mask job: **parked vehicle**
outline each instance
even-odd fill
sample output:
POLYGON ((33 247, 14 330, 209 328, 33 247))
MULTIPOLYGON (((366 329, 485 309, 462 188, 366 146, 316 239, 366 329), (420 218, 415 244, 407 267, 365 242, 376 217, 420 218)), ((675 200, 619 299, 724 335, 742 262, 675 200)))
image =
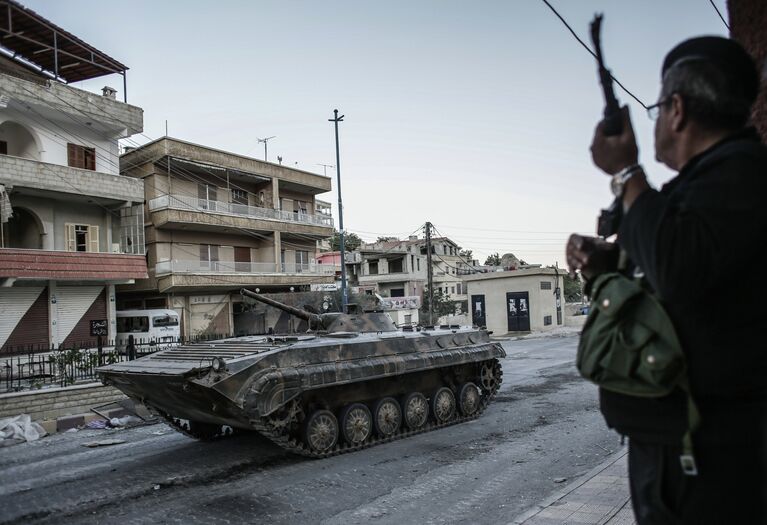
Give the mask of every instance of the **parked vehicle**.
POLYGON ((118 349, 124 349, 127 345, 129 336, 133 335, 134 341, 154 345, 168 346, 177 344, 180 336, 180 330, 179 315, 176 311, 168 309, 148 309, 146 310, 125 310, 116 312, 117 327, 115 344, 118 349))

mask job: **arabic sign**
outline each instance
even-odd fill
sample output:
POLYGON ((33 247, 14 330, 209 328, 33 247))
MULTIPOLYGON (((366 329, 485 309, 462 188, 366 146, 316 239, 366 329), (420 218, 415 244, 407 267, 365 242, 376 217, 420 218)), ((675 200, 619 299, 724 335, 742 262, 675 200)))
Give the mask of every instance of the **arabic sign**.
POLYGON ((403 297, 384 297, 381 301, 380 306, 385 310, 392 310, 415 309, 420 308, 421 304, 421 296, 405 296, 403 297))
POLYGON ((107 320, 103 319, 104 320, 90 320, 90 334, 92 337, 101 336, 108 336, 107 320))

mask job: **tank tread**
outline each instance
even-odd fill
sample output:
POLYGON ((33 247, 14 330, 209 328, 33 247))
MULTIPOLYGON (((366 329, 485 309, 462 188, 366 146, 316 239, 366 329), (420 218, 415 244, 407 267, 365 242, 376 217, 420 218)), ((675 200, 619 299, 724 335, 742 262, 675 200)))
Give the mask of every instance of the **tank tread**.
POLYGON ((226 438, 232 436, 235 430, 230 427, 226 426, 221 426, 215 434, 206 433, 202 434, 194 431, 188 421, 184 424, 185 420, 171 416, 161 411, 156 411, 165 421, 165 422, 175 430, 191 438, 202 441, 213 441, 226 438))
POLYGON ((396 434, 383 438, 373 436, 364 443, 357 445, 349 445, 345 443, 337 443, 332 450, 320 453, 312 450, 303 443, 295 439, 275 431, 271 428, 266 417, 251 421, 252 428, 282 448, 296 454, 313 458, 320 459, 357 451, 381 444, 390 442, 453 425, 476 419, 481 415, 495 395, 502 381, 503 372, 498 360, 493 360, 498 372, 498 379, 493 390, 484 396, 477 411, 473 415, 455 417, 447 422, 439 423, 431 420, 421 428, 414 430, 400 428, 396 434))

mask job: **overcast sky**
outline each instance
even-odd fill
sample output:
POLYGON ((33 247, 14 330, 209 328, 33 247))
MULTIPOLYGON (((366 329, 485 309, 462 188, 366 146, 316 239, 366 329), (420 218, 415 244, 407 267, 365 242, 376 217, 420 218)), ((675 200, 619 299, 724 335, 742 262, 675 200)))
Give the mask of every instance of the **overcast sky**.
MULTIPOLYGON (((607 179, 593 167, 587 150, 603 105, 593 60, 541 0, 458 1, 185 1, 21 0, 27 6, 129 66, 128 102, 144 108, 144 134, 132 137, 139 144, 164 135, 166 118, 173 137, 263 159, 263 147, 256 138, 277 135, 269 144, 269 158, 284 157, 284 164, 322 173, 320 163, 336 165, 332 123, 327 121, 336 107, 346 116, 341 126, 341 169, 346 229, 370 241, 381 235, 405 236, 429 221, 481 260, 491 252, 511 252, 530 263, 564 264, 563 245, 569 231, 594 232, 597 211, 611 202, 607 179)), ((665 53, 682 39, 703 34, 725 35, 727 30, 708 0, 550 0, 583 39, 588 41, 588 24, 595 12, 604 12, 603 44, 606 60, 614 75, 648 106, 657 100, 660 64, 665 53)), ((618 99, 629 103, 636 126, 642 160, 653 183, 660 184, 673 174, 653 161, 652 126, 642 108, 618 90, 618 99)), ((122 92, 121 77, 105 77, 76 85, 96 91, 108 83, 122 92)), ((318 197, 332 202, 337 222, 337 197, 335 191, 318 197)), ((714 0, 726 19, 725 0, 714 0)))

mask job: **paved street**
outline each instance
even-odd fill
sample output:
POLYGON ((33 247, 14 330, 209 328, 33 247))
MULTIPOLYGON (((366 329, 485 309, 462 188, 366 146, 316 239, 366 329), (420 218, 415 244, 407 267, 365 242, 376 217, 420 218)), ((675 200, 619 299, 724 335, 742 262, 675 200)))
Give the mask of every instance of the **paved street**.
POLYGON ((580 379, 573 365, 577 337, 509 341, 503 344, 510 356, 504 360, 504 383, 498 395, 481 419, 355 453, 323 460, 311 460, 293 456, 251 435, 213 443, 198 443, 159 424, 124 430, 90 430, 56 435, 36 442, 0 449, 0 522, 36 523, 101 523, 114 520, 124 523, 410 523, 504 523, 559 490, 570 481, 593 468, 619 448, 618 437, 606 429, 597 408, 596 388, 580 379), (127 441, 123 444, 91 449, 82 446, 84 442, 111 438, 127 441))

